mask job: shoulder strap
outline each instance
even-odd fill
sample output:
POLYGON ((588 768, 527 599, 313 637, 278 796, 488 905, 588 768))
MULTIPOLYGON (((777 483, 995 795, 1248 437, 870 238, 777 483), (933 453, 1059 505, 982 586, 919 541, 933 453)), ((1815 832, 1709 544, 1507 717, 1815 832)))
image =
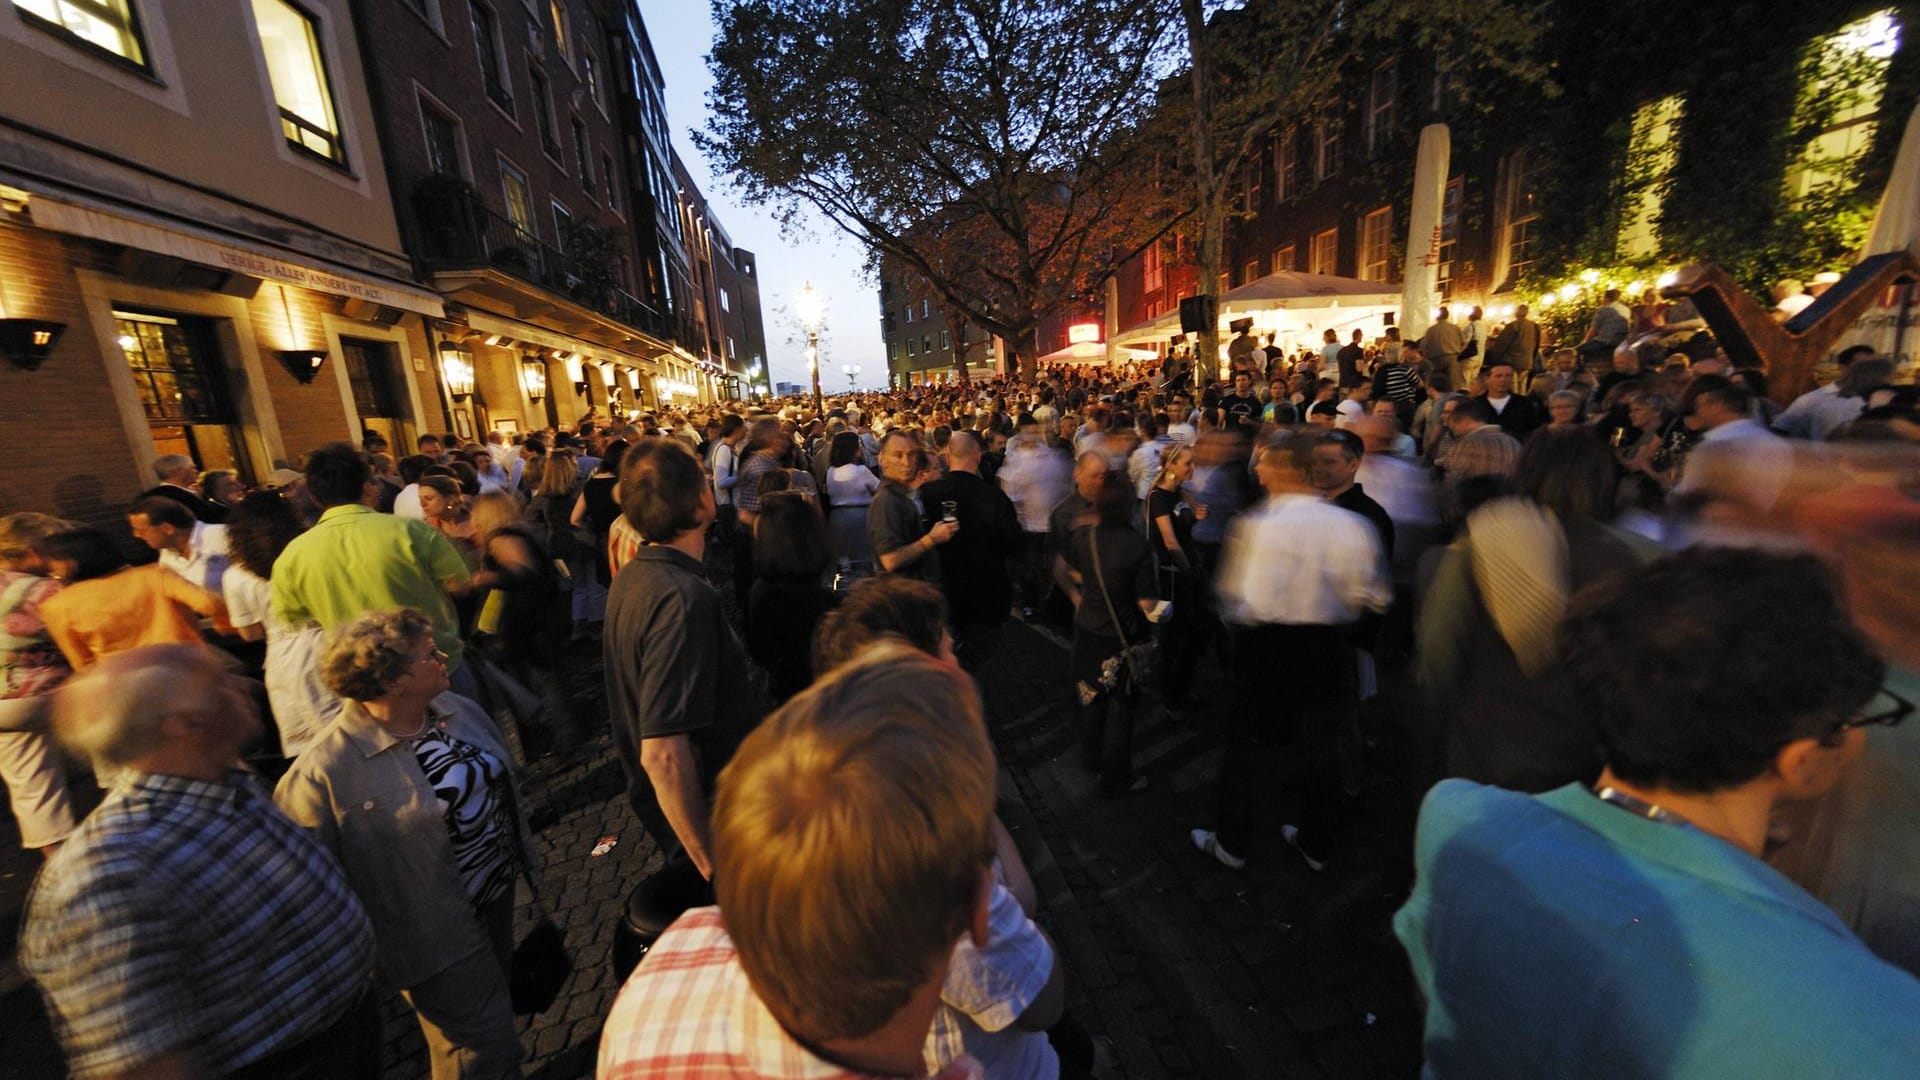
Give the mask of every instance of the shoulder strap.
POLYGON ((1104 582, 1104 578, 1101 568, 1098 547, 1098 530, 1100 526, 1096 524, 1087 530, 1096 584, 1100 592, 1103 603, 1112 620, 1116 635, 1119 639, 1124 653, 1130 647, 1116 611, 1104 582))

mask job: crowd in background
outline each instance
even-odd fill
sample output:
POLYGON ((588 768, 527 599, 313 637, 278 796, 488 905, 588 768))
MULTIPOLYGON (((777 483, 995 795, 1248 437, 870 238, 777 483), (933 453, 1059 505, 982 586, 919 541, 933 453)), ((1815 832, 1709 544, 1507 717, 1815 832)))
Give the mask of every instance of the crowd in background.
POLYGON ((1920 394, 1869 348, 1841 350, 1835 380, 1775 409, 1763 370, 1737 366, 1685 317, 1608 297, 1581 341, 1545 347, 1524 306, 1502 327, 1443 311, 1418 341, 1326 333, 1323 349, 1288 355, 1239 326, 1216 375, 1186 356, 839 396, 665 410, 474 443, 424 434, 403 457, 378 436, 320 449, 247 492, 236 477, 165 456, 125 522, 147 563, 106 532, 26 512, 0 522, 1 765, 24 844, 47 854, 20 943, 78 1075, 362 1076, 378 1049, 369 980, 403 991, 420 1019, 437 1077, 516 1075, 513 906, 537 893, 523 766, 610 732, 634 810, 668 858, 630 897, 624 921, 645 954, 606 1020, 602 1075, 696 1075, 719 1054, 741 1075, 1099 1076, 1111 1063, 1062 1008, 1065 978, 1018 851, 993 815, 993 763, 978 690, 1015 619, 1064 637, 1070 723, 1098 797, 1124 799, 1155 781, 1132 747, 1142 715, 1212 722, 1226 744, 1212 797, 1181 822, 1199 858, 1238 870, 1280 845, 1318 874, 1348 858, 1342 834, 1365 791, 1363 708, 1390 679, 1411 677, 1440 744, 1414 855, 1418 881, 1396 924, 1427 1006, 1429 1064, 1441 1075, 1906 1074, 1919 1058, 1920 938, 1908 913, 1920 889, 1920 750, 1903 727, 1914 686, 1912 556, 1920 547, 1920 394), (608 715, 589 715, 568 695, 565 670, 600 662, 608 715), (68 769, 92 769, 108 795, 79 822, 68 769), (709 572, 726 551, 732 604, 709 572))

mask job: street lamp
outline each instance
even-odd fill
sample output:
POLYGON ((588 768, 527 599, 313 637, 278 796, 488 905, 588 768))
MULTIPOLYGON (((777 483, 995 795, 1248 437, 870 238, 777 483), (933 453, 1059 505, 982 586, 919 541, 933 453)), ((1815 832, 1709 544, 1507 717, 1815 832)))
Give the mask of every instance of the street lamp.
POLYGON ((860 366, 853 364, 843 366, 843 371, 849 380, 850 392, 855 386, 855 382, 861 371, 860 366))
POLYGON ((807 356, 817 416, 824 415, 823 399, 820 384, 818 358, 818 338, 824 320, 825 306, 825 297, 808 282, 804 286, 794 303, 796 313, 800 319, 807 338, 807 356))

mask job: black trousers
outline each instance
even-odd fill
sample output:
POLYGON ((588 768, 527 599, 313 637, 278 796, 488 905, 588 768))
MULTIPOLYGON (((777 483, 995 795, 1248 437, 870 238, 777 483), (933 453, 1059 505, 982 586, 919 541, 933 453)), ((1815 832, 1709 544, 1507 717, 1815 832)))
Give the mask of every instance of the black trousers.
POLYGON ((1165 706, 1176 708, 1184 704, 1191 689, 1194 672, 1207 644, 1208 592, 1203 578, 1163 564, 1160 574, 1161 595, 1173 605, 1171 618, 1159 626, 1161 653, 1159 691, 1165 706))
POLYGON ((1070 659, 1070 677, 1075 681, 1072 688, 1082 730, 1083 765, 1099 775, 1101 792, 1110 795, 1124 794, 1133 781, 1132 740, 1138 693, 1122 664, 1117 688, 1110 690, 1101 687, 1101 675, 1107 662, 1123 653, 1119 639, 1076 629, 1070 659), (1095 692, 1089 701, 1083 687, 1095 692))
POLYGON ((1217 830, 1221 844, 1236 855, 1246 856, 1267 812, 1276 804, 1284 822, 1297 825, 1299 845, 1317 858, 1327 851, 1338 820, 1343 787, 1338 742, 1357 712, 1357 675, 1349 626, 1341 625, 1259 625, 1235 629, 1232 670, 1233 701, 1227 713, 1227 739, 1220 780, 1220 805, 1217 830))

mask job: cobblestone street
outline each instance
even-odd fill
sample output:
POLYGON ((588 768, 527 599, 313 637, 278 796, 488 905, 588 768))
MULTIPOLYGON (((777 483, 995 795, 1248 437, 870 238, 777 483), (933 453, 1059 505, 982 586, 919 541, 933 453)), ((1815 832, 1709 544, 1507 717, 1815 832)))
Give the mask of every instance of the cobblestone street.
MULTIPOLYGON (((1279 840, 1277 821, 1242 872, 1229 871, 1191 849, 1186 831, 1209 821, 1219 752, 1202 705, 1182 724, 1148 704, 1136 738, 1136 758, 1154 786, 1122 800, 1102 800, 1068 751, 1076 745, 1066 713, 1065 644, 1050 632, 1010 622, 1004 648, 984 679, 990 723, 1002 761, 1001 812, 1031 865, 1044 907, 1043 923, 1065 954, 1071 1011, 1090 1032, 1112 1038, 1121 1068, 1128 1077, 1403 1077, 1418 1072, 1419 1020, 1404 959, 1387 922, 1403 895, 1415 792, 1396 778, 1403 739, 1398 724, 1369 723, 1369 776, 1357 815, 1327 871, 1315 875, 1279 840)), ((605 737, 567 760, 540 760, 533 766, 536 840, 544 863, 545 898, 565 932, 577 969, 551 1010, 522 1024, 528 1076, 547 1080, 591 1076, 601 1025, 616 991, 606 962, 611 929, 629 889, 661 863, 658 850, 627 807, 620 768, 605 737), (618 838, 605 856, 590 854, 602 837, 618 838)), ((36 991, 17 974, 9 947, 0 986, 6 1018, 0 1045, 0 1076, 33 1078, 64 1075, 36 991)), ((386 1012, 386 1078, 425 1077, 422 1040, 411 1014, 396 997, 386 1012)), ((17 851, 9 822, 0 874, 0 915, 11 935, 37 858, 17 851)), ((582 664, 573 681, 579 705, 599 710, 598 664, 582 664)), ((1210 662, 1197 679, 1202 690, 1219 682, 1210 662)), ((522 890, 520 930, 534 918, 522 890)))

